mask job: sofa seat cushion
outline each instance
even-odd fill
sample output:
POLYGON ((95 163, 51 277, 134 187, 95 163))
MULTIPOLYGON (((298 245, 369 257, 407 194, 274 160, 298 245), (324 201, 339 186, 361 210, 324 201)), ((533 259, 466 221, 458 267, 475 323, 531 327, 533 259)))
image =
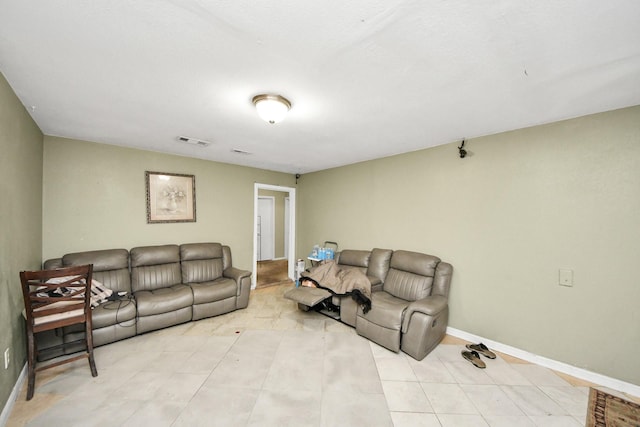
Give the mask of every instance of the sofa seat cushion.
POLYGON ((193 305, 193 293, 189 286, 183 284, 180 284, 169 287, 152 290, 135 292, 135 296, 137 303, 139 316, 147 316, 175 311, 193 305))
POLYGON ((410 302, 393 296, 385 292, 373 292, 371 300, 371 309, 365 314, 361 306, 358 309, 358 316, 363 318, 374 324, 390 329, 400 331, 401 329, 403 317, 405 311, 410 302))
POLYGON ((192 289, 193 292, 194 304, 200 304, 218 301, 228 298, 236 297, 237 293, 237 285, 232 279, 220 278, 213 281, 198 283, 192 283, 189 285, 192 289))
POLYGON ((93 329, 97 329, 123 323, 135 319, 136 315, 136 303, 131 299, 124 299, 120 301, 108 301, 99 305, 99 306, 92 310, 92 321, 93 329))

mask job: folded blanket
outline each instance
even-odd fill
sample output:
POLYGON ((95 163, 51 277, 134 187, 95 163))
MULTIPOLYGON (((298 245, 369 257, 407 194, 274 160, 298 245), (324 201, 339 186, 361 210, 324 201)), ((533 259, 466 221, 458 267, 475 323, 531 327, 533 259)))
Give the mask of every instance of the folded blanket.
MULTIPOLYGON (((95 308, 100 304, 107 301, 108 298, 112 295, 113 291, 94 279, 92 279, 91 294, 91 309, 95 308)), ((37 289, 43 291, 43 295, 38 296, 53 296, 57 295, 62 296, 68 291, 63 287, 49 290, 45 287, 37 289)), ((73 276, 65 276, 48 279, 46 283, 60 284, 64 283, 73 278, 73 276)), ((82 279, 80 283, 84 283, 84 279, 82 279)))
POLYGON ((354 300, 362 307, 365 313, 369 311, 371 307, 371 283, 365 274, 359 270, 355 269, 340 269, 334 261, 326 261, 325 263, 315 267, 310 271, 302 274, 303 287, 306 281, 310 281, 315 286, 322 289, 326 289, 334 295, 339 296, 351 295, 354 300))

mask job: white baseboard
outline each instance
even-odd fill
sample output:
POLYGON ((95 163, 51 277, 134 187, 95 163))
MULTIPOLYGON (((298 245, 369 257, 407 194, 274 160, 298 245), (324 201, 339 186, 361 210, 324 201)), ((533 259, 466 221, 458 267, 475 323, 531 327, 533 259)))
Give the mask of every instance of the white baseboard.
POLYGON ((7 423, 14 405, 22 388, 25 379, 27 374, 27 364, 25 363, 16 382, 8 399, 0 415, 0 426, 4 427, 7 423))
POLYGON ((640 396, 640 386, 586 370, 568 364, 544 357, 504 344, 460 330, 455 328, 447 327, 447 334, 475 343, 481 342, 495 350, 518 358, 523 360, 567 374, 579 379, 587 381, 635 396, 640 396))

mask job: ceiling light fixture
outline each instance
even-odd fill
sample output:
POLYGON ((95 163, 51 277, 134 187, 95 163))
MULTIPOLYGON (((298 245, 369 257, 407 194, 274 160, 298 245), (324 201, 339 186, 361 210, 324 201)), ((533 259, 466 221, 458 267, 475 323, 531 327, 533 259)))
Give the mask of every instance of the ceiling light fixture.
POLYGON ((256 108, 260 117, 265 121, 272 124, 282 121, 291 107, 290 101, 280 95, 266 94, 261 94, 253 97, 252 101, 256 108))

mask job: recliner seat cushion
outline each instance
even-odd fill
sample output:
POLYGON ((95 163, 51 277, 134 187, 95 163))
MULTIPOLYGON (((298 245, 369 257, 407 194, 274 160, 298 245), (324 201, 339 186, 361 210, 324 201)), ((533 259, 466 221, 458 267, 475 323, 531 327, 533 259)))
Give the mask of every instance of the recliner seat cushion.
POLYGON ((386 328, 399 331, 401 330, 403 315, 410 302, 393 296, 385 292, 373 292, 371 300, 371 309, 365 314, 361 306, 358 309, 358 316, 364 318, 373 323, 386 328))
POLYGON ((200 304, 213 302, 222 300, 227 298, 236 297, 237 293, 237 288, 236 284, 232 279, 221 278, 211 282, 197 283, 193 283, 189 285, 191 287, 193 294, 194 304, 200 304))
POLYGON ((121 301, 109 301, 99 305, 99 306, 92 310, 92 320, 93 328, 96 329, 123 323, 135 319, 136 315, 136 306, 133 300, 125 299, 121 301))
POLYGON ((135 296, 137 303, 139 317, 165 313, 178 310, 182 308, 188 307, 193 304, 193 294, 191 288, 186 285, 180 284, 169 287, 152 290, 147 290, 136 292, 135 296))

